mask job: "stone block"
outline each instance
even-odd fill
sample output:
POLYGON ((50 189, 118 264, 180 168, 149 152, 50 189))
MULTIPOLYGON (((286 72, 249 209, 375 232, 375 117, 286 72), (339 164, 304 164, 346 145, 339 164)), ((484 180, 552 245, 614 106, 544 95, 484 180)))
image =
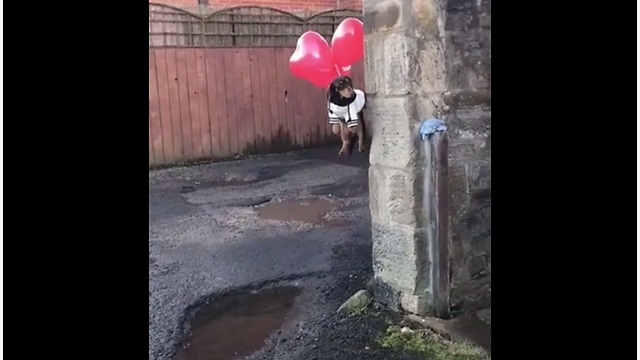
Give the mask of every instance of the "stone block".
POLYGON ((476 140, 464 140, 454 141, 450 142, 449 146, 450 154, 450 158, 460 159, 460 161, 469 161, 475 158, 478 153, 482 148, 483 142, 476 140))
POLYGON ((467 174, 469 186, 469 190, 472 191, 484 189, 491 188, 491 163, 490 159, 486 160, 479 160, 471 162, 467 164, 467 174))
POLYGON ((463 106, 455 107, 448 118, 448 125, 452 132, 456 132, 455 136, 467 137, 467 140, 485 140, 487 133, 491 128, 491 111, 487 105, 477 105, 475 106, 463 106))
POLYGON ((364 12, 363 21, 365 34, 371 34, 388 31, 389 30, 399 28, 403 22, 402 15, 402 8, 403 0, 368 0, 363 3, 363 14, 364 12))
POLYGON ((417 221, 416 214, 422 213, 419 207, 422 198, 421 189, 416 182, 416 176, 414 172, 410 170, 406 170, 389 168, 384 168, 378 165, 373 165, 369 167, 370 197, 370 205, 373 222, 397 224, 415 226, 417 221))
POLYGON ((410 171, 390 168, 385 170, 385 181, 387 198, 385 203, 389 217, 391 223, 414 226, 416 223, 416 216, 421 213, 420 206, 422 202, 423 194, 422 184, 416 183, 416 176, 414 171, 410 171))
POLYGON ((385 60, 383 43, 385 38, 381 36, 367 36, 365 40, 365 52, 366 52, 364 60, 365 92, 368 96, 376 95, 378 93, 380 85, 380 77, 384 72, 384 58, 385 60))
POLYGON ((491 14, 489 13, 481 13, 479 16, 479 23, 480 27, 490 29, 491 27, 491 14))
POLYGON ((384 67, 379 79, 380 91, 385 95, 405 95, 413 93, 418 93, 420 89, 420 69, 418 43, 417 39, 408 37, 406 34, 400 31, 396 31, 385 34, 384 44, 384 67))
POLYGON ((411 27, 415 32, 415 36, 423 39, 432 40, 439 39, 444 32, 445 6, 444 1, 432 0, 411 0, 411 14, 412 22, 411 27))
POLYGON ((414 166, 418 152, 417 150, 419 123, 415 116, 414 99, 410 97, 396 98, 389 98, 375 97, 368 100, 366 116, 375 124, 375 132, 372 140, 370 154, 370 164, 393 168, 409 168, 414 166))
POLYGON ((479 106, 484 105, 490 108, 491 106, 491 91, 477 91, 468 89, 466 90, 449 91, 444 94, 444 104, 450 106, 453 110, 458 109, 463 107, 472 106, 479 106))
POLYGON ((430 283, 430 278, 429 268, 430 262, 427 244, 427 233, 423 230, 407 226, 383 224, 372 222, 373 262, 374 276, 393 286, 397 290, 414 294, 425 291, 430 283))
POLYGON ((424 120, 430 118, 436 118, 445 119, 448 112, 448 107, 444 104, 442 95, 441 91, 436 93, 430 93, 415 97, 417 114, 416 118, 424 120))
POLYGON ((479 14, 477 6, 475 6, 475 1, 471 1, 472 7, 460 10, 456 9, 447 10, 446 16, 445 27, 445 31, 468 31, 473 30, 479 28, 479 14))
POLYGON ((469 200, 469 193, 467 173, 466 171, 465 164, 461 162, 455 162, 450 159, 449 176, 450 210, 450 214, 452 218, 452 223, 462 215, 468 204, 469 200))
POLYGON ((382 223, 386 223, 389 221, 388 217, 388 213, 386 210, 386 202, 387 194, 385 193, 386 187, 386 179, 384 175, 384 170, 382 166, 371 165, 368 170, 369 176, 368 175, 369 187, 369 201, 372 221, 382 223))
POLYGON ((491 0, 481 0, 480 2, 480 6, 479 10, 481 13, 485 13, 489 15, 491 15, 491 0))
POLYGON ((398 311, 401 309, 400 302, 401 292, 392 285, 379 278, 375 277, 367 283, 367 289, 373 294, 375 301, 381 304, 394 311, 398 311))
POLYGON ((419 55, 419 62, 420 82, 418 85, 418 92, 421 94, 436 93, 447 91, 447 73, 444 46, 438 41, 428 41, 421 44, 419 55))
POLYGON ((450 89, 468 89, 491 90, 491 62, 490 58, 483 60, 477 60, 473 61, 469 58, 463 61, 449 61, 447 67, 447 84, 450 89))
POLYGON ((475 51, 491 48, 491 30, 483 30, 479 31, 446 31, 447 47, 447 51, 457 52, 460 59, 471 54, 475 51))
POLYGON ((429 303, 431 303, 431 298, 430 294, 419 295, 403 292, 400 297, 400 307, 404 310, 417 315, 425 315, 433 312, 433 306, 429 303))

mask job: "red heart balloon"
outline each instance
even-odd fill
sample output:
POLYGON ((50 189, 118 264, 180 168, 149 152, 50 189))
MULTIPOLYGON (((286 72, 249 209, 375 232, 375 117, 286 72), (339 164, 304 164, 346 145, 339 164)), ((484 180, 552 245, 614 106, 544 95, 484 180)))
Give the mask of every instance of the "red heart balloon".
POLYGON ((336 69, 332 51, 325 38, 318 33, 313 31, 307 31, 301 36, 297 42, 296 49, 290 58, 289 65, 291 73, 295 76, 308 81, 317 86, 323 88, 327 87, 339 75, 336 69))
POLYGON ((347 18, 341 22, 334 32, 331 43, 335 63, 341 67, 352 66, 364 58, 364 31, 363 24, 359 19, 353 18, 347 18))

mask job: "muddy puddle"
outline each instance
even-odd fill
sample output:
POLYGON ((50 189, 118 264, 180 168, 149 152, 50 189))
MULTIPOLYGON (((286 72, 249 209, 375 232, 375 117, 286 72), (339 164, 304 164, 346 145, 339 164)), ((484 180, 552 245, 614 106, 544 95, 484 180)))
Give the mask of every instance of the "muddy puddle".
POLYGON ((324 217, 328 212, 338 207, 340 203, 323 199, 294 199, 276 203, 268 204, 262 207, 258 210, 258 214, 261 218, 265 219, 285 221, 297 221, 334 226, 341 226, 348 225, 347 221, 343 219, 335 219, 327 220, 324 217))
POLYGON ((301 289, 293 286, 286 286, 226 297, 206 305, 199 309, 190 325, 190 334, 185 344, 177 354, 176 360, 228 360, 252 354, 264 346, 267 338, 278 329, 290 318, 295 299, 301 294, 301 289))

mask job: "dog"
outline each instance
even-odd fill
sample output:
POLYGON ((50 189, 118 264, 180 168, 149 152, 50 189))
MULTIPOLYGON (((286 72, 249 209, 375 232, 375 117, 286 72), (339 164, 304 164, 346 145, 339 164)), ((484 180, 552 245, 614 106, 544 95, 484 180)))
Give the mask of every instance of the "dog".
POLYGON ((338 153, 340 155, 351 152, 352 137, 357 134, 358 142, 358 151, 362 153, 365 149, 364 143, 365 139, 365 128, 363 114, 363 110, 366 105, 366 97, 363 91, 358 89, 354 89, 352 79, 347 76, 340 76, 330 84, 328 94, 328 114, 333 133, 341 136, 342 145, 338 153))

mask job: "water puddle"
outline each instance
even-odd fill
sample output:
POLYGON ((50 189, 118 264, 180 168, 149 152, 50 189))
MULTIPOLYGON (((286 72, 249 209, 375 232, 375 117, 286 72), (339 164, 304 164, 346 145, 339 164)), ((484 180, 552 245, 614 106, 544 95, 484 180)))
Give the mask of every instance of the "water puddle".
POLYGON ((284 324, 294 304, 295 299, 300 295, 302 289, 292 286, 287 286, 226 297, 206 305, 199 309, 190 325, 190 334, 186 341, 186 345, 181 348, 177 355, 176 360, 226 360, 249 355, 263 347, 267 338, 284 324))
POLYGON ((341 219, 327 220, 323 219, 324 216, 339 205, 337 202, 317 198, 315 199, 296 199, 283 201, 283 202, 268 204, 260 208, 258 211, 259 216, 264 219, 287 221, 298 221, 318 224, 338 226, 347 225, 347 221, 341 219))

